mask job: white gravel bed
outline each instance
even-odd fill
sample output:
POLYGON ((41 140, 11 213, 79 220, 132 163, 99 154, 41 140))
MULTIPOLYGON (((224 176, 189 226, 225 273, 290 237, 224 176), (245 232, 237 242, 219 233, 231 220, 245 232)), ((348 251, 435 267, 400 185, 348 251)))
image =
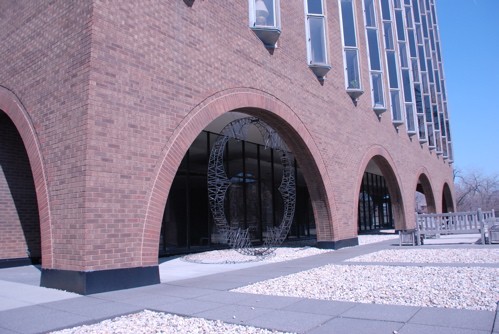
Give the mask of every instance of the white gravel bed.
MULTIPOLYGON (((265 257, 252 256, 242 254, 233 249, 217 250, 187 255, 181 258, 183 261, 206 264, 228 264, 252 262, 273 263, 281 262, 306 257, 321 254, 333 251, 328 249, 319 249, 315 247, 305 246, 307 247, 279 247, 275 248, 275 252, 265 257)), ((358 235, 359 245, 364 245, 397 238, 399 236, 392 234, 388 234, 384 235, 358 235)))
POLYGON ((499 248, 492 249, 396 249, 384 250, 360 256, 347 260, 349 262, 392 262, 415 263, 476 263, 474 264, 488 263, 492 264, 499 263, 499 248))
POLYGON ((284 247, 275 248, 275 252, 265 257, 260 257, 241 254, 235 250, 231 249, 210 251, 201 253, 186 255, 181 259, 190 262, 209 264, 228 264, 252 262, 273 263, 306 257, 309 256, 330 252, 333 250, 320 249, 313 247, 302 247, 298 248, 284 247))
POLYGON ((165 334, 182 334, 186 333, 193 334, 223 334, 230 333, 253 334, 269 334, 274 333, 276 334, 285 333, 247 326, 225 323, 219 320, 215 321, 198 318, 190 318, 146 310, 142 312, 103 321, 97 324, 81 326, 54 332, 58 334, 95 334, 99 333, 134 334, 164 333, 165 334))
POLYGON ((406 305, 429 307, 437 307, 495 311, 499 296, 499 268, 492 268, 478 267, 473 268, 437 267, 407 267, 347 265, 328 265, 310 270, 257 283, 236 289, 231 291, 258 294, 296 297, 368 303, 406 305))

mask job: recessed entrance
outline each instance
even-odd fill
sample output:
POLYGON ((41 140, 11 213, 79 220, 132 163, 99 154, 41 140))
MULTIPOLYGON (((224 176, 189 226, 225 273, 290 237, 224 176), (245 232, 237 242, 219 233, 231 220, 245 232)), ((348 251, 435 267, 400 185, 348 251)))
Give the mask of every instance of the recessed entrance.
MULTIPOLYGON (((163 217, 160 240, 160 255, 191 252, 226 247, 225 241, 213 220, 208 201, 207 170, 212 147, 220 136, 220 132, 229 122, 249 116, 243 113, 230 112, 223 115, 208 125, 196 138, 185 155, 176 174, 170 190, 163 217)), ((249 228, 252 244, 263 243, 268 229, 280 225, 284 212, 283 199, 278 189, 282 181, 283 167, 280 153, 264 143, 261 135, 255 127, 250 127, 245 140, 230 139, 226 144, 224 150, 224 169, 231 184, 227 191, 224 202, 224 208, 229 225, 249 228)), ((316 236, 315 222, 309 194, 302 172, 295 159, 292 159, 292 171, 296 181, 296 203, 295 214, 287 240, 292 241, 298 240, 315 242, 316 236)))
POLYGON ((358 217, 358 233, 370 232, 383 229, 394 229, 394 223, 391 198, 385 178, 378 165, 372 159, 368 164, 364 173, 359 194, 358 217))

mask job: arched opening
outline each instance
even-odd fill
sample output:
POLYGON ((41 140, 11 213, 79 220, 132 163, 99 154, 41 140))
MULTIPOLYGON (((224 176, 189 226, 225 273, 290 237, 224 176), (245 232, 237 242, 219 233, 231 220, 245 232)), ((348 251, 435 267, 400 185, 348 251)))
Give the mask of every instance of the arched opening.
POLYGON ((421 174, 418 181, 416 188, 415 199, 415 208, 417 213, 436 213, 436 208, 435 201, 433 193, 430 182, 428 178, 425 174, 421 174))
MULTIPOLYGON (((221 136, 220 132, 229 122, 249 116, 246 109, 246 113, 240 112, 225 113, 213 121, 200 132, 188 149, 181 162, 172 183, 165 208, 161 227, 159 251, 161 255, 192 252, 226 247, 226 241, 214 221, 208 198, 208 167, 210 155, 215 143, 221 136)), ((279 150, 271 147, 264 140, 256 127, 250 125, 244 140, 232 138, 225 144, 223 152, 223 167, 230 184, 225 194, 224 206, 225 216, 230 227, 248 229, 252 245, 263 244, 270 228, 278 226, 282 220, 284 211, 283 200, 279 189, 283 175, 283 166, 279 150)), ((295 178, 296 202, 291 228, 287 237, 287 242, 297 241, 315 243, 317 234, 310 196, 302 170, 292 155, 292 173, 295 178)))
POLYGON ((443 187, 442 198, 442 213, 444 213, 455 212, 453 199, 452 198, 452 194, 450 188, 446 182, 443 187))
POLYGON ((375 155, 367 164, 363 174, 359 192, 358 205, 358 233, 371 233, 386 229, 402 229, 405 225, 402 200, 401 194, 395 174, 388 161, 382 155, 375 155))
POLYGON ((291 108, 273 96, 261 91, 249 88, 240 88, 219 92, 208 98, 191 111, 177 127, 162 151, 150 192, 145 217, 142 239, 142 266, 155 266, 158 262, 159 242, 161 229, 167 201, 173 181, 185 155, 200 133, 212 122, 223 115, 238 112, 261 119, 278 133, 294 155, 301 170, 308 189, 316 229, 318 246, 326 248, 339 248, 357 244, 357 238, 338 240, 338 227, 332 223, 336 218, 336 208, 332 191, 333 187, 320 151, 316 145, 313 138, 303 123, 291 108))
POLYGON ((41 258, 41 248, 40 223, 36 191, 31 167, 27 152, 22 139, 15 125, 5 112, 0 110, 0 206, 1 210, 0 223, 0 239, 1 261, 7 265, 23 264, 27 258, 34 263, 38 263, 41 258))

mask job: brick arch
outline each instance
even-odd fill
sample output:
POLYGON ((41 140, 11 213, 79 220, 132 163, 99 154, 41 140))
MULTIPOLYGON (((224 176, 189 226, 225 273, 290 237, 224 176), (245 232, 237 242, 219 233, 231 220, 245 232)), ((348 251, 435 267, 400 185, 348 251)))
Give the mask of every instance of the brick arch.
POLYGON ((380 169, 385 179, 392 203, 393 215, 396 229, 405 229, 407 223, 406 221, 404 205, 401 186, 399 175, 395 168, 395 164, 393 159, 387 150, 379 145, 376 145, 369 148, 362 158, 358 172, 356 187, 354 190, 353 213, 355 224, 357 224, 358 218, 359 193, 364 173, 369 162, 373 160, 380 169))
POLYGON ((332 185, 320 153, 311 135, 305 126, 291 108, 273 96, 258 90, 247 88, 240 88, 220 92, 207 99, 197 106, 185 117, 163 149, 160 160, 157 166, 147 205, 142 242, 142 255, 141 260, 143 266, 156 265, 158 252, 161 223, 170 188, 178 168, 185 154, 198 134, 210 123, 224 113, 236 111, 259 117, 279 132, 295 156, 303 170, 304 176, 309 190, 316 219, 318 241, 331 241, 337 233, 336 228, 333 224, 336 210, 331 189, 332 185))
POLYGON ((436 208, 437 208, 433 189, 431 180, 428 176, 429 174, 426 168, 422 167, 417 173, 417 177, 414 189, 417 190, 419 184, 421 184, 422 192, 425 196, 427 204, 427 209, 428 213, 437 213, 436 208))
POLYGON ((442 213, 454 212, 456 211, 453 198, 451 189, 449 185, 451 183, 447 181, 445 181, 442 187, 442 205, 441 210, 442 208, 442 213))
POLYGON ((0 109, 11 119, 20 135, 27 153, 32 172, 36 190, 36 196, 38 205, 40 224, 41 244, 42 264, 44 268, 50 268, 53 264, 51 223, 50 201, 49 197, 47 180, 44 168, 43 158, 35 129, 29 115, 20 101, 14 93, 4 87, 0 86, 0 109))

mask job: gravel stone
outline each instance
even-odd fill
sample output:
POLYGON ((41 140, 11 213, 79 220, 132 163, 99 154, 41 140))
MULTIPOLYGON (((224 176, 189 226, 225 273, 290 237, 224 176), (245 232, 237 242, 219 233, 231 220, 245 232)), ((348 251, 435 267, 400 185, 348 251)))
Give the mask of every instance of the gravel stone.
POLYGON ((253 334, 285 334, 284 332, 274 331, 253 327, 225 323, 219 320, 215 321, 198 318, 190 318, 164 313, 146 310, 141 312, 112 319, 103 321, 97 324, 91 325, 86 325, 58 331, 51 333, 64 334, 95 334, 99 333, 134 334, 165 333, 163 334, 182 334, 186 333, 193 334, 223 334, 230 333, 253 334))
POLYGON ((499 268, 470 267, 416 267, 394 266, 329 265, 298 273, 260 282, 233 290, 237 292, 318 299, 383 304, 408 305, 427 307, 438 307, 495 311, 496 303, 499 299, 499 268))
POLYGON ((348 260, 348 262, 394 262, 417 263, 488 263, 492 264, 499 263, 499 248, 495 248, 493 249, 404 249, 396 249, 384 250, 356 257, 348 260))
POLYGON ((261 257, 241 254, 235 250, 232 249, 211 251, 202 253, 192 254, 182 257, 182 260, 189 262, 208 264, 228 264, 252 262, 273 263, 281 262, 305 257, 315 255, 331 252, 332 250, 319 249, 314 247, 303 247, 297 248, 283 247, 281 248, 276 248, 275 252, 265 257, 261 257))

